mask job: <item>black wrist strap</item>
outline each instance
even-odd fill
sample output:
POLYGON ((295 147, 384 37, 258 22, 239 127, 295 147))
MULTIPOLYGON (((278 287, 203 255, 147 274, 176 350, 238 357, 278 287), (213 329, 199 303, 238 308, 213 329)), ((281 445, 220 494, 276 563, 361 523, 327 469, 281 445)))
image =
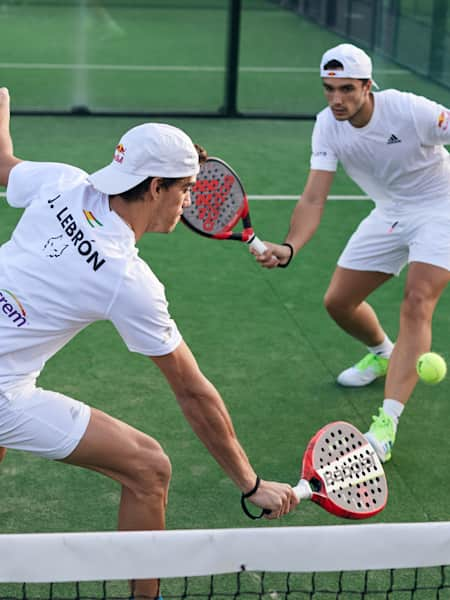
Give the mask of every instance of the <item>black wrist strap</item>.
POLYGON ((255 515, 249 512, 248 508, 246 504, 245 500, 254 494, 255 494, 259 487, 261 479, 257 476, 255 484, 253 488, 249 492, 241 494, 241 506, 244 512, 250 519, 255 520, 262 518, 263 515, 271 512, 264 508, 259 515, 255 515))
POLYGON ((286 263, 282 264, 278 264, 278 267, 281 268, 286 268, 290 263, 294 255, 294 249, 292 245, 290 243, 286 242, 280 245, 285 246, 289 248, 290 250, 290 255, 286 263))

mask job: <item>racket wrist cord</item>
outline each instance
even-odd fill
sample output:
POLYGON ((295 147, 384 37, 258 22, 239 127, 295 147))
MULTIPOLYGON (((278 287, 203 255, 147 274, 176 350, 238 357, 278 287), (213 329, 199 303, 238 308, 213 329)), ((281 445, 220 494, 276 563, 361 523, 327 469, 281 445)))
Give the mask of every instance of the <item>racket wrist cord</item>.
POLYGON ((242 496, 245 499, 250 497, 251 496, 256 493, 256 492, 259 488, 261 480, 261 479, 257 474, 254 487, 249 491, 245 493, 243 491, 242 496))
POLYGON ((254 520, 259 519, 265 514, 267 514, 267 510, 263 508, 259 515, 255 515, 250 512, 246 504, 246 499, 254 495, 259 488, 261 480, 257 475, 255 484, 253 488, 249 492, 241 494, 241 506, 244 512, 250 519, 254 520))
POLYGON ((280 245, 288 247, 290 251, 290 255, 286 263, 282 264, 281 263, 279 264, 278 265, 279 268, 285 268, 289 265, 293 258, 294 254, 294 250, 293 245, 287 242, 285 242, 280 245))

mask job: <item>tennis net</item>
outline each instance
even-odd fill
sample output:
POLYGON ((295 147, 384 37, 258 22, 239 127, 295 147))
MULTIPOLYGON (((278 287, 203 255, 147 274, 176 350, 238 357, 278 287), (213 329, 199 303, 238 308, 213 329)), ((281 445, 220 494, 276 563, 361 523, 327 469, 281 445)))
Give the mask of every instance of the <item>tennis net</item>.
POLYGON ((378 600, 385 598, 389 600, 449 600, 450 592, 450 522, 319 526, 315 527, 284 527, 244 529, 184 530, 160 532, 118 532, 50 534, 0 534, 0 596, 2 600, 122 599, 131 598, 127 581, 144 578, 161 578, 161 592, 164 599, 226 600, 231 599, 349 600, 353 599, 378 600))

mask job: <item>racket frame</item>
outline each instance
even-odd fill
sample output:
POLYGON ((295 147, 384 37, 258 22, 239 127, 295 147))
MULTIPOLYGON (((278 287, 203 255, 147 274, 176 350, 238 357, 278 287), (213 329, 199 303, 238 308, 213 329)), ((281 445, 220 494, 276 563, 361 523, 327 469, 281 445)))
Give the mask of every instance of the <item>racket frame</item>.
MULTIPOLYGON (((240 189, 243 199, 241 205, 230 222, 221 230, 215 233, 210 233, 194 226, 182 213, 181 220, 186 226, 195 232, 205 237, 221 240, 231 240, 240 241, 246 243, 260 254, 267 250, 267 248, 260 239, 256 236, 251 223, 248 198, 242 183, 238 175, 226 162, 219 158, 215 157, 208 157, 204 164, 215 162, 218 163, 228 171, 240 189), (243 226, 243 230, 239 232, 231 231, 241 219, 243 226)), ((195 183, 191 195, 195 194, 195 183)), ((195 205, 194 199, 192 202, 195 205)))
MULTIPOLYGON (((381 511, 386 506, 388 492, 383 467, 374 449, 359 431, 352 424, 340 421, 326 425, 317 432, 310 441, 304 454, 302 466, 301 479, 293 489, 299 499, 309 499, 318 504, 331 513, 344 518, 353 519, 364 519, 372 517, 381 511), (361 475, 353 478, 354 471, 349 479, 351 480, 346 483, 344 473, 341 484, 343 491, 370 481, 377 477, 380 481, 379 485, 381 500, 369 510, 353 510, 349 507, 345 507, 333 500, 327 488, 333 485, 333 482, 327 481, 327 473, 341 473, 345 467, 341 466, 347 461, 351 463, 352 458, 357 460, 356 456, 363 453, 365 457, 366 464, 361 465, 361 475), (333 460, 325 467, 319 467, 313 464, 314 452, 319 442, 331 431, 333 427, 351 428, 354 434, 362 444, 356 449, 347 453, 340 459, 333 460), (384 491, 384 498, 381 497, 384 491)), ((338 480, 335 485, 339 485, 338 480)))

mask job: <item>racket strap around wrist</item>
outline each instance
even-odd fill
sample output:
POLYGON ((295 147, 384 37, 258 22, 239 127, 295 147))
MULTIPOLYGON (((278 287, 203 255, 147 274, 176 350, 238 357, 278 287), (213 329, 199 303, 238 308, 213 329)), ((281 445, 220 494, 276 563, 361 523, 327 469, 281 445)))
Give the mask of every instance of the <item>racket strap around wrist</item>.
POLYGON ((280 245, 285 246, 289 248, 290 250, 290 255, 286 263, 282 264, 278 264, 279 269, 280 268, 284 268, 288 267, 288 266, 292 260, 294 255, 294 249, 292 245, 290 243, 286 242, 280 245))
POLYGON ((259 487, 261 480, 257 475, 255 484, 253 488, 249 492, 241 494, 241 506, 246 516, 253 520, 260 519, 266 513, 264 508, 259 515, 255 515, 250 512, 246 504, 246 500, 254 494, 255 494, 259 487))

